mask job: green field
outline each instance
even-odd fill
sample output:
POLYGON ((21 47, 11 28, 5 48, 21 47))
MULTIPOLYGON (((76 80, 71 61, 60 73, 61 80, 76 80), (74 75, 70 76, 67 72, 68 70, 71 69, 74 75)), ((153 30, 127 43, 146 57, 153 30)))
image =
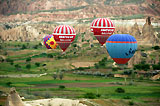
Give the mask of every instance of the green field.
MULTIPOLYGON (((137 74, 130 74, 125 83, 125 78, 115 78, 112 76, 104 76, 107 75, 120 74, 124 74, 124 71, 129 73, 129 70, 136 71, 141 70, 142 67, 136 69, 132 68, 128 68, 126 64, 123 69, 121 67, 117 68, 113 68, 113 60, 109 56, 104 46, 102 49, 99 44, 94 44, 94 47, 89 47, 89 44, 84 44, 82 48, 75 48, 73 46, 76 42, 70 45, 65 54, 61 54, 60 47, 55 50, 48 50, 38 42, 11 42, 6 42, 1 46, 1 50, 0 55, 6 58, 1 59, 0 68, 0 87, 2 92, 9 92, 9 88, 15 87, 20 95, 21 96, 25 96, 26 100, 30 100, 46 98, 53 98, 57 97, 62 98, 70 98, 74 99, 85 98, 101 100, 101 101, 106 100, 119 100, 130 101, 136 104, 142 104, 149 105, 155 103, 159 104, 160 96, 160 84, 159 80, 152 81, 149 77, 142 76, 138 78, 137 74), (95 63, 93 66, 87 67, 80 66, 79 68, 73 65, 73 63, 77 63, 79 62, 85 62, 87 63, 91 62, 95 63), (63 78, 61 81, 59 78, 60 73, 63 73, 63 78), (53 77, 56 72, 57 77, 54 81, 53 77), (115 90, 119 88, 123 90, 119 92, 115 90), (38 77, 38 76, 44 73, 48 74, 38 77), (29 63, 30 67, 26 68, 29 63), (13 78, 13 76, 17 76, 17 78, 13 78), (8 75, 8 78, 3 76, 8 75), (38 45, 36 49, 34 47, 38 45), (28 77, 22 77, 26 75, 28 77)), ((138 51, 145 52, 145 53, 150 52, 149 57, 156 60, 155 56, 159 53, 159 49, 155 49, 155 47, 147 46, 139 46, 138 51)), ((142 66, 147 64, 144 62, 142 63, 136 66, 142 66)), ((3 104, 3 97, 1 97, 0 104, 3 104)), ((148 58, 142 57, 141 60, 145 60, 148 58)), ((153 65, 149 64, 150 68, 153 65)))

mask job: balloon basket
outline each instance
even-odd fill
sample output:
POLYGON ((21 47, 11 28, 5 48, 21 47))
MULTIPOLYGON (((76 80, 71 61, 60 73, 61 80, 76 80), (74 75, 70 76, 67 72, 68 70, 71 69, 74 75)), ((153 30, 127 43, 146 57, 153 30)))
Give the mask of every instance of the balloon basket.
POLYGON ((101 49, 102 48, 105 46, 101 45, 101 49))
POLYGON ((62 55, 66 54, 66 52, 62 52, 62 55))

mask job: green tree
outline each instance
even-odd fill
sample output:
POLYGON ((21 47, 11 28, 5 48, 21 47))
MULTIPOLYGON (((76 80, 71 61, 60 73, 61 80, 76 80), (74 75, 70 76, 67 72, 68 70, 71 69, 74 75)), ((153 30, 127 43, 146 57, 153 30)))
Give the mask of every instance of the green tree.
POLYGON ((38 67, 41 65, 39 64, 41 63, 37 62, 34 64, 38 67))
POLYGON ((77 47, 77 44, 73 44, 73 47, 77 47))
POLYGON ((160 64, 154 64, 156 65, 152 65, 154 71, 155 70, 160 70, 160 64))
POLYGON ((64 76, 62 72, 59 74, 60 81, 61 80, 62 80, 64 76))
POLYGON ((48 59, 49 58, 53 58, 53 55, 51 54, 47 54, 48 59))
POLYGON ((134 65, 134 69, 142 70, 147 71, 149 68, 150 70, 150 65, 143 62, 143 63, 138 64, 134 65))
POLYGON ((156 50, 160 49, 160 47, 158 46, 154 46, 154 48, 153 46, 154 50, 156 50))
POLYGON ((5 50, 4 55, 8 55, 8 51, 7 53, 5 50))
POLYGON ((29 64, 27 64, 26 67, 29 71, 31 69, 31 65, 29 64))
POLYGON ((84 93, 84 98, 95 99, 96 98, 96 94, 92 93, 86 93, 85 95, 84 93))
POLYGON ((118 71, 118 68, 117 67, 113 67, 112 70, 112 71, 116 72, 114 71, 118 71))
POLYGON ((59 89, 64 89, 66 87, 63 85, 59 85, 59 89))
POLYGON ((125 90, 122 88, 117 88, 115 91, 115 92, 120 93, 125 93, 125 90))
POLYGON ((26 62, 30 62, 31 60, 30 56, 29 58, 26 59, 26 62))
POLYGON ((97 70, 99 67, 99 66, 96 62, 94 65, 97 70))
POLYGON ((15 65, 16 70, 20 70, 21 68, 22 67, 18 64, 15 65))
POLYGON ((7 82, 6 85, 10 87, 12 83, 13 82, 7 82))
POLYGON ((11 65, 15 64, 13 63, 15 62, 10 62, 11 65))
POLYGON ((22 49, 26 49, 27 48, 25 44, 23 44, 21 48, 22 49))
POLYGON ((39 43, 39 46, 42 46, 42 43, 39 43))
POLYGON ((57 74, 55 72, 52 77, 54 78, 55 81, 57 77, 57 74))
POLYGON ((6 62, 14 62, 12 59, 8 58, 7 57, 6 62))
POLYGON ((32 47, 35 49, 38 49, 38 45, 36 45, 32 47))

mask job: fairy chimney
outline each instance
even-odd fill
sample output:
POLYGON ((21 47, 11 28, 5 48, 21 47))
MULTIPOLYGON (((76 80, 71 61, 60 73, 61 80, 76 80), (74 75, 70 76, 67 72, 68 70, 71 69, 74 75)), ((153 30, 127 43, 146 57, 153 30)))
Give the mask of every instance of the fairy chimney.
POLYGON ((5 105, 6 106, 25 106, 22 101, 18 93, 17 93, 15 88, 11 88, 10 90, 10 94, 9 92, 5 105))
POLYGON ((155 32, 153 27, 151 23, 151 17, 147 17, 146 22, 143 27, 142 30, 142 37, 143 41, 145 41, 147 43, 152 44, 152 46, 158 43, 156 42, 159 41, 159 40, 160 39, 155 36, 155 32))
POLYGON ((133 26, 130 31, 130 34, 134 36, 136 38, 140 38, 141 33, 138 26, 137 21, 133 26))

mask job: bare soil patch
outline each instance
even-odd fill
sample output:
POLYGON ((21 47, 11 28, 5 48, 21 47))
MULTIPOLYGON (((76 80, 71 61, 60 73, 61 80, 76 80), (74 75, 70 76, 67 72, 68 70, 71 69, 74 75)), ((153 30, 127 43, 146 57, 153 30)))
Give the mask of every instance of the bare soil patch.
MULTIPOLYGON (((36 89, 37 87, 40 88, 45 88, 43 87, 48 88, 56 88, 60 86, 58 85, 64 85, 66 87, 83 87, 81 88, 86 87, 104 87, 117 86, 117 85, 105 83, 63 83, 59 84, 36 84, 36 89)), ((118 86, 120 86, 119 84, 118 86)))
POLYGON ((93 65, 97 62, 75 62, 71 64, 77 68, 80 67, 84 67, 95 66, 93 65))

